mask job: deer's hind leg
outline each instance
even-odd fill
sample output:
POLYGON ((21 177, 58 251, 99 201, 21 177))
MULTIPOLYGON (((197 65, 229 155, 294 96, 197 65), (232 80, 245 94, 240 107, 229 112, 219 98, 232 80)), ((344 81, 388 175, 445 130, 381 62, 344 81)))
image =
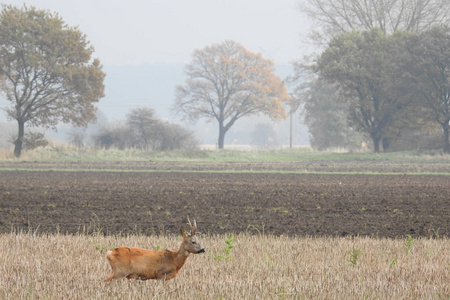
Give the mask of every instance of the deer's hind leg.
POLYGON ((110 275, 107 279, 103 280, 106 282, 110 281, 114 279, 121 279, 127 277, 131 275, 136 275, 134 274, 129 274, 129 272, 125 271, 118 270, 117 268, 112 268, 112 271, 110 275))
POLYGON ((138 280, 136 279, 140 279, 142 278, 138 275, 134 273, 132 273, 126 276, 127 279, 133 279, 138 280))

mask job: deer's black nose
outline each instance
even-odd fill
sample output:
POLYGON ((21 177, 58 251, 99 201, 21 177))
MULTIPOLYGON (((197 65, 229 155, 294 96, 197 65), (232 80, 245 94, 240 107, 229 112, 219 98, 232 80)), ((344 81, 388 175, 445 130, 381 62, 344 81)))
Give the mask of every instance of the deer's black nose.
POLYGON ((198 254, 206 252, 205 251, 205 249, 202 249, 197 252, 198 254))

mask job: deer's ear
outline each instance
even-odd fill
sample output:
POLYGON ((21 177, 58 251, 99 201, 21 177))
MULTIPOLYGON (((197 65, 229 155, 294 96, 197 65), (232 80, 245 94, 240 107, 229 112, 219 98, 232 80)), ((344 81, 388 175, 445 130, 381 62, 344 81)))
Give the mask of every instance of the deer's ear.
POLYGON ((187 237, 188 236, 188 232, 187 234, 186 230, 184 226, 181 226, 180 230, 180 234, 184 237, 187 237))

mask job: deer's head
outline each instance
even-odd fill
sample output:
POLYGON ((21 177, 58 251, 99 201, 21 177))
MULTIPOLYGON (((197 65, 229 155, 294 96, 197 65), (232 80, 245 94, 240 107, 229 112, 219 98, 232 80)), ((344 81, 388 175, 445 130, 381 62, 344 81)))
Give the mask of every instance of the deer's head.
POLYGON ((205 251, 205 250, 201 245, 196 235, 195 234, 197 229, 197 225, 195 219, 194 220, 194 224, 192 225, 189 219, 188 217, 188 224, 190 228, 190 232, 187 232, 184 226, 181 227, 180 231, 184 241, 184 249, 190 253, 198 254, 206 252, 205 251))

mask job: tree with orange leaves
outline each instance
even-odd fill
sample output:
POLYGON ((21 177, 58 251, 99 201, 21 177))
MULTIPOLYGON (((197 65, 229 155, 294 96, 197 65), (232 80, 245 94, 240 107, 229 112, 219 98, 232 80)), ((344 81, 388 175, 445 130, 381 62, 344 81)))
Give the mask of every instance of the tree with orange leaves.
POLYGON ((173 109, 186 119, 195 121, 202 117, 211 120, 217 120, 219 127, 218 148, 223 149, 225 135, 237 120, 245 116, 263 114, 267 115, 274 119, 286 119, 286 114, 281 102, 288 99, 286 89, 281 79, 274 74, 274 63, 265 59, 259 54, 254 54, 235 41, 226 41, 219 44, 214 44, 203 49, 194 51, 191 62, 186 67, 187 80, 185 85, 176 87, 176 101, 173 109))

